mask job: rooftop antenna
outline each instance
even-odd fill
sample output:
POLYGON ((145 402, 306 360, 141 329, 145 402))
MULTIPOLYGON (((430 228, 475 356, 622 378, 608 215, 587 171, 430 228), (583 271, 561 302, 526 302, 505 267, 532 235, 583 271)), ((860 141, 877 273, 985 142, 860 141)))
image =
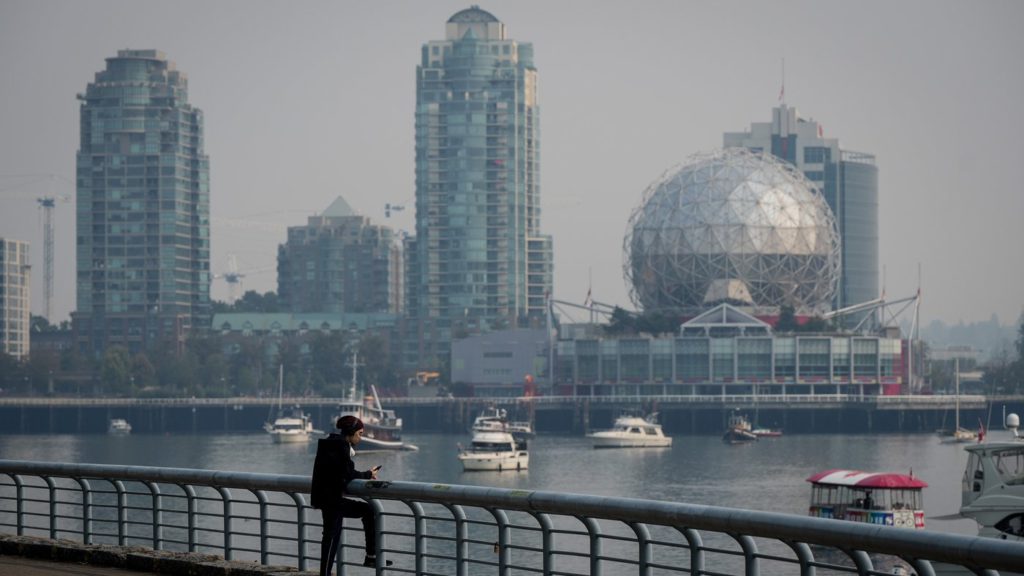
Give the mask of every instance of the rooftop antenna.
POLYGON ((786 59, 782 58, 781 71, 781 86, 778 100, 785 106, 785 60, 786 59))

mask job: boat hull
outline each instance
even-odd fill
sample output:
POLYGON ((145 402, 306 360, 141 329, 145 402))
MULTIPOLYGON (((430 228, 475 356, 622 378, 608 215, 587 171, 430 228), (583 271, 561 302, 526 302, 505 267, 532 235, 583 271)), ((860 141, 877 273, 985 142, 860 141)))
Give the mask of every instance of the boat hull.
POLYGON ((305 432, 299 433, 275 433, 271 432, 272 439, 275 444, 294 443, 308 442, 310 439, 310 434, 305 432))
POLYGON ((588 435, 595 449, 612 448, 664 448, 672 446, 672 438, 668 437, 656 437, 652 438, 636 437, 610 436, 601 435, 598 433, 588 435))
POLYGON ((519 451, 515 453, 491 453, 487 454, 471 453, 460 454, 459 459, 462 463, 464 471, 518 471, 528 469, 529 458, 527 452, 523 451, 519 451))

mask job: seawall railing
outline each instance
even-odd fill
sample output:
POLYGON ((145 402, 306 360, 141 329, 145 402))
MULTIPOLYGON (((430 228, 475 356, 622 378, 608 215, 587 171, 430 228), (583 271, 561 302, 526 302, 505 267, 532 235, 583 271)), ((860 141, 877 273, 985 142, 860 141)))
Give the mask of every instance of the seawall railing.
MULTIPOLYGON (((713 506, 588 495, 443 484, 355 480, 349 486, 350 496, 368 499, 379 515, 377 526, 382 555, 395 564, 376 573, 432 575, 521 574, 569 575, 662 574, 718 575, 831 574, 890 574, 901 571, 929 576, 951 564, 987 576, 1024 568, 1024 544, 1001 540, 713 506)), ((309 477, 190 469, 0 460, 0 532, 76 540, 89 544, 141 545, 160 550, 218 553, 230 560, 253 560, 265 564, 286 564, 305 570, 319 564, 320 514, 308 506, 309 477)), ((337 572, 343 576, 362 561, 361 527, 353 521, 346 523, 337 572)))

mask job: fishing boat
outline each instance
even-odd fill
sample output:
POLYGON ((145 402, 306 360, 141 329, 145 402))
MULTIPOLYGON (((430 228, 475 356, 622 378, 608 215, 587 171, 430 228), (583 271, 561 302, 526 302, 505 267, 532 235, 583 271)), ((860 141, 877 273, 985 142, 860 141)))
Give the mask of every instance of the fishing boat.
POLYGON ((371 394, 364 397, 362 402, 351 399, 338 404, 337 408, 338 412, 331 418, 332 424, 339 418, 346 415, 354 415, 364 423, 364 432, 360 446, 360 452, 372 451, 397 450, 416 451, 418 447, 402 440, 402 419, 396 415, 395 411, 383 408, 375 386, 370 385, 371 394))
POLYGON ((727 429, 723 436, 723 441, 729 444, 744 444, 758 441, 759 437, 753 433, 751 424, 746 416, 735 410, 729 417, 727 429))
POLYGON ((113 436, 123 436, 130 435, 132 429, 131 425, 127 420, 120 418, 114 418, 109 421, 107 433, 113 436))
POLYGON ((633 416, 621 416, 616 419, 612 429, 599 431, 586 435, 592 442, 594 448, 668 447, 672 446, 672 438, 665 435, 661 425, 657 423, 657 414, 653 413, 644 418, 633 416))
POLYGON ((496 432, 490 431, 474 433, 470 446, 467 450, 460 446, 458 457, 463 466, 464 471, 520 471, 528 468, 529 458, 527 448, 524 442, 518 441, 509 432, 496 432))
POLYGON ((922 489, 928 486, 926 482, 909 474, 866 472, 854 470, 833 469, 821 472, 806 479, 812 485, 809 513, 812 517, 825 518, 915 529, 924 529, 923 493, 922 489))
POLYGON ((513 421, 509 420, 506 410, 495 406, 489 406, 476 416, 471 427, 471 432, 508 432, 518 439, 522 440, 532 438, 534 434, 531 424, 527 421, 513 421))

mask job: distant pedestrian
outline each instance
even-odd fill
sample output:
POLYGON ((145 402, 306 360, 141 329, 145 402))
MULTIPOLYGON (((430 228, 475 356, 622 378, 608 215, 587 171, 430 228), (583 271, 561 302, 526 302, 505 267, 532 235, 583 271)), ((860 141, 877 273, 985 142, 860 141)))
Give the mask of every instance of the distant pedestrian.
MULTIPOLYGON (((376 466, 366 471, 357 471, 353 462, 354 448, 362 439, 364 425, 359 418, 349 415, 337 419, 336 426, 340 433, 333 433, 318 442, 312 478, 311 497, 312 506, 321 510, 323 522, 323 532, 319 576, 330 576, 337 555, 344 518, 361 518, 365 536, 365 551, 364 566, 375 567, 377 562, 376 532, 374 510, 368 502, 343 497, 347 486, 353 478, 376 479, 380 466, 376 466)), ((392 565, 392 561, 385 561, 384 566, 392 565)))

